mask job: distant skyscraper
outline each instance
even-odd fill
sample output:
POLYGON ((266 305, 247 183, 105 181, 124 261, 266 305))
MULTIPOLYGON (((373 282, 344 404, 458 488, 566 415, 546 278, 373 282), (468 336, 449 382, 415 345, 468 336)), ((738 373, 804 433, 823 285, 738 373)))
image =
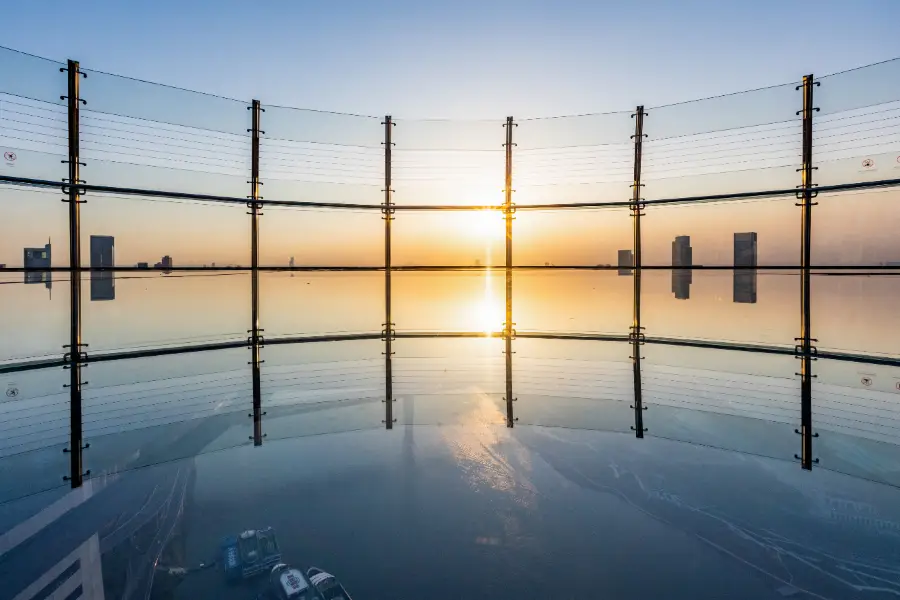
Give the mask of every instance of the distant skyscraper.
POLYGON ((757 232, 747 232, 745 233, 734 233, 734 266, 739 267, 757 267, 757 232))
MULTIPOLYGON (((291 256, 289 260, 289 267, 293 269, 295 266, 295 260, 294 256, 291 256)), ((476 263, 478 262, 477 260, 476 263)))
POLYGON ((146 262, 138 262, 136 266, 139 269, 147 269, 149 268, 149 264, 146 262))
MULTIPOLYGON (((690 236, 677 236, 672 243, 672 267, 692 267, 692 248, 690 244, 690 236)), ((672 273, 672 291, 677 299, 689 299, 690 291, 690 286, 692 282, 692 269, 679 269, 673 268, 672 273)))
POLYGON ((677 236, 672 243, 672 266, 692 266, 692 248, 690 244, 690 236, 686 236, 677 236))
POLYGON ((90 235, 90 264, 91 268, 107 268, 115 266, 115 242, 113 236, 99 235, 90 235))
POLYGON ((756 232, 734 233, 734 267, 745 267, 741 269, 736 268, 733 272, 733 303, 757 303, 757 269, 748 267, 756 267, 758 263, 758 240, 756 232))
MULTIPOLYGON (((44 247, 32 248, 25 248, 23 252, 23 264, 26 269, 50 269, 52 256, 50 239, 44 247)), ((52 289, 52 272, 48 270, 46 271, 26 271, 24 275, 24 282, 29 284, 44 283, 48 289, 52 289)))
POLYGON ((48 242, 44 247, 30 248, 25 248, 23 263, 25 268, 49 268, 51 265, 51 244, 48 242))
POLYGON ((629 267, 634 267, 634 255, 632 250, 628 249, 623 249, 618 251, 618 275, 623 276, 631 275, 633 271, 629 267))
MULTIPOLYGON (((115 267, 114 236, 90 235, 90 265, 92 269, 115 267)), ((91 276, 90 301, 106 301, 115 299, 115 277, 112 271, 97 271, 91 270, 91 276)))

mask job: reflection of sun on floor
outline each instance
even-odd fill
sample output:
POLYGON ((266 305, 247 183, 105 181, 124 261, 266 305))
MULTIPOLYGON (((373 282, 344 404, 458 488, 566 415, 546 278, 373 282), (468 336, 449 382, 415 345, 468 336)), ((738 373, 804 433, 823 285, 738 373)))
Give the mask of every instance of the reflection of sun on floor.
POLYGON ((504 319, 504 307, 502 299, 494 295, 493 290, 493 280, 491 270, 485 271, 484 282, 484 289, 483 296, 479 298, 473 307, 472 316, 472 322, 476 331, 483 332, 487 334, 499 332, 503 329, 504 319))

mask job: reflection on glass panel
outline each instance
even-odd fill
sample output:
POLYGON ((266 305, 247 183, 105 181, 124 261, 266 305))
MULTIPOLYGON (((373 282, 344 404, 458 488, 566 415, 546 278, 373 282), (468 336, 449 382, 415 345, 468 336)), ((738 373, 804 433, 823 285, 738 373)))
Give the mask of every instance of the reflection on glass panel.
POLYGON ((630 347, 622 343, 525 339, 519 338, 514 341, 513 372, 514 411, 519 424, 627 432, 634 423, 634 412, 630 407, 634 400, 632 365, 629 359, 630 347))
POLYGON ((385 280, 383 272, 320 272, 299 271, 260 273, 260 322, 267 340, 282 336, 297 336, 345 333, 380 332, 384 321, 384 290, 385 280))
POLYGON ((590 266, 617 265, 618 252, 624 249, 631 250, 633 245, 632 221, 627 206, 598 210, 579 209, 575 210, 523 210, 516 213, 513 228, 513 264, 525 266, 563 266, 567 265, 590 266))
POLYGON ((648 410, 644 416, 644 426, 648 428, 647 436, 661 437, 787 460, 791 460, 800 449, 800 436, 793 432, 800 422, 800 379, 794 375, 797 367, 795 357, 745 352, 670 347, 661 345, 648 344, 642 347, 642 385, 643 401, 648 410))
MULTIPOLYGON (((218 165, 209 163, 184 165, 165 160, 155 160, 136 157, 130 160, 118 150, 111 150, 109 155, 89 150, 81 155, 86 162, 80 171, 87 184, 138 189, 143 189, 217 196, 238 200, 237 205, 243 207, 242 201, 250 192, 248 181, 250 173, 248 148, 246 156, 229 165, 218 165), (242 160, 249 164, 243 165, 242 160)), ((156 202, 183 203, 188 201, 160 198, 156 202)), ((100 196, 90 191, 88 200, 100 196)))
POLYGON ((631 139, 634 132, 634 120, 629 112, 524 120, 514 130, 513 168, 514 202, 519 205, 538 204, 594 202, 621 202, 631 199, 630 185, 633 180, 634 147, 631 139))
POLYGON ((445 425, 456 424, 469 426, 496 425, 506 423, 505 404, 502 399, 505 387, 505 371, 502 339, 398 339, 393 346, 396 352, 393 362, 394 383, 393 390, 395 400, 394 415, 399 425, 445 425))
POLYGON ((795 206, 796 198, 792 197, 750 201, 736 201, 668 206, 648 206, 642 219, 643 265, 714 266, 751 266, 749 260, 755 257, 755 265, 791 266, 800 264, 799 243, 800 210, 795 206), (686 255, 676 256, 676 244, 686 244, 690 249, 690 260, 686 255), (750 248, 744 241, 748 234, 756 234, 750 248), (749 256, 742 259, 741 252, 749 252, 749 256))
POLYGON ((651 109, 645 119, 644 130, 648 137, 643 149, 642 180, 645 184, 644 197, 653 199, 774 190, 793 189, 800 181, 795 169, 799 166, 802 141, 800 119, 795 113, 801 106, 802 97, 792 84, 651 109))
POLYGON ((559 271, 543 270, 516 270, 513 275, 513 298, 515 327, 517 331, 566 332, 627 334, 632 318, 633 279, 629 276, 620 276, 616 271, 566 270, 559 271))
POLYGON ((383 427, 385 389, 384 343, 376 340, 308 344, 270 345, 263 350, 265 361, 261 374, 262 387, 263 429, 266 441, 310 435, 383 427))
POLYGON ((60 99, 60 95, 65 95, 67 88, 67 74, 59 71, 66 66, 62 63, 31 55, 6 48, 0 48, 0 79, 2 86, 0 92, 22 98, 44 102, 64 105, 64 101, 60 99))
POLYGON ((434 121, 397 120, 393 136, 394 145, 392 159, 393 201, 400 205, 462 205, 493 206, 502 204, 505 175, 505 162, 503 121, 434 121))
POLYGON ((896 467, 900 458, 900 369, 895 367, 820 359, 813 365, 816 377, 813 381, 813 428, 820 436, 814 440, 814 457, 819 458, 822 467, 896 486, 900 484, 900 476, 896 467))
POLYGON ((89 382, 83 389, 83 416, 84 438, 91 446, 84 451, 85 464, 95 477, 139 467, 197 455, 201 453, 248 443, 252 432, 252 420, 247 416, 252 407, 251 371, 247 365, 249 351, 240 349, 94 363, 84 373, 89 382))
POLYGON ((0 339, 0 362, 45 358, 62 358, 63 346, 68 343, 69 325, 69 273, 43 271, 39 272, 0 273, 0 326, 3 335, 0 339))
POLYGON ((496 266, 505 264, 505 221, 501 212, 492 210, 457 212, 398 212, 392 226, 392 264, 398 267, 431 265, 448 266, 496 266))
POLYGON ((898 356, 900 352, 895 333, 900 330, 900 314, 897 309, 897 299, 900 295, 900 273, 878 272, 866 275, 844 271, 813 273, 811 280, 811 307, 814 337, 819 341, 815 345, 821 350, 845 351, 864 354, 898 356))
POLYGON ((830 115, 835 113, 871 107, 874 108, 890 102, 900 100, 900 58, 817 78, 821 85, 815 89, 816 106, 820 107, 820 115, 830 115))
MULTIPOLYGON (((90 70, 82 69, 88 76, 81 81, 81 97, 87 101, 86 109, 96 116, 95 120, 107 119, 111 122, 126 119, 133 122, 143 122, 145 127, 166 127, 162 123, 176 130, 181 127, 198 129, 244 137, 251 124, 251 117, 247 102, 211 95, 90 70)), ((97 129, 104 127, 98 124, 97 129)))
POLYGON ((397 331, 455 331, 488 333, 501 331, 505 320, 505 273, 501 270, 488 270, 476 271, 438 272, 397 272, 392 275, 393 319, 397 331))
MULTIPOLYGON (((859 109, 836 112, 817 117, 814 122, 813 142, 814 160, 817 169, 813 176, 814 182, 821 186, 836 185, 847 183, 897 179, 900 173, 900 89, 893 101, 859 109)), ((823 106, 818 98, 815 105, 823 106)))
POLYGON ((62 452, 68 445, 70 432, 69 393, 63 386, 69 380, 69 373, 61 368, 38 370, 0 374, 0 461, 3 485, 0 485, 0 502, 64 485, 63 477, 69 475, 69 455, 62 452))
POLYGON ((260 265, 284 267, 382 267, 384 263, 384 222, 379 210, 352 211, 344 209, 312 210, 270 206, 265 206, 259 223, 260 265))
POLYGON ((900 248, 897 244, 897 232, 900 225, 900 191, 892 188, 885 189, 821 194, 814 200, 819 203, 813 210, 814 229, 812 240, 812 265, 872 266, 883 265, 900 266, 900 248))
POLYGON ((800 282, 797 272, 741 270, 730 271, 692 270, 651 270, 642 273, 642 324, 648 337, 690 338, 792 346, 799 330, 800 282))
POLYGON ((0 170, 0 175, 56 181, 62 181, 68 171, 68 166, 63 162, 67 156, 68 145, 67 138, 68 133, 66 108, 55 104, 7 94, 0 92, 0 170))
POLYGON ((245 340, 250 321, 250 274, 240 272, 181 272, 168 274, 127 272, 114 274, 114 280, 104 281, 103 277, 113 273, 94 273, 83 275, 83 288, 90 289, 90 296, 86 291, 82 311, 82 336, 93 352, 245 340), (113 286, 113 297, 103 296, 97 298, 95 294, 109 291, 110 282, 113 286))
POLYGON ((82 251, 82 266, 91 266, 91 236, 112 236, 115 249, 114 266, 157 268, 162 269, 174 266, 209 267, 248 266, 250 262, 250 220, 244 205, 220 204, 106 194, 91 194, 81 211, 82 251))
POLYGON ((265 131, 260 140, 260 176, 264 183, 263 196, 271 200, 281 200, 351 204, 379 204, 383 202, 384 161, 384 131, 379 119, 373 118, 270 106, 266 106, 261 118, 261 129, 265 131))

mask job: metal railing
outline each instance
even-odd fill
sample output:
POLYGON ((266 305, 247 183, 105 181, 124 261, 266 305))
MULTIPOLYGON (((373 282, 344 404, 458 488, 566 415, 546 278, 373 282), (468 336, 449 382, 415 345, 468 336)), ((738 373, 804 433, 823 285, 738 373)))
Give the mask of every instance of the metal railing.
MULTIPOLYGON (((813 335, 810 280, 813 269, 880 270, 893 268, 882 264, 815 264, 812 211, 818 196, 897 187, 900 176, 869 168, 900 141, 891 119, 900 118, 900 88, 878 87, 870 99, 864 89, 840 93, 822 138, 814 136, 816 79, 806 75, 792 97, 784 85, 757 91, 741 103, 748 114, 715 113, 716 98, 695 129, 672 117, 669 136, 649 137, 656 112, 693 111, 680 105, 647 109, 640 105, 629 115, 633 133, 618 139, 628 113, 504 121, 505 140, 483 142, 481 124, 472 136, 454 122, 420 121, 413 125, 384 116, 381 144, 361 144, 349 125, 306 122, 309 115, 372 121, 367 117, 308 111, 297 116, 283 107, 264 107, 258 99, 251 102, 249 136, 208 125, 213 116, 186 102, 165 118, 155 112, 165 110, 137 95, 82 98, 82 77, 99 77, 98 94, 117 79, 83 70, 76 60, 59 69, 65 76, 64 107, 10 79, 12 66, 0 81, 0 140, 14 141, 26 152, 52 154, 64 146, 68 175, 59 183, 50 170, 0 174, 0 183, 20 189, 62 189, 68 208, 68 267, 5 267, 6 272, 63 271, 71 274, 68 345, 61 357, 0 365, 0 374, 62 366, 68 370, 70 486, 80 486, 86 473, 83 463, 82 405, 83 367, 88 363, 249 347, 251 352, 253 444, 263 444, 262 349, 267 345, 377 339, 384 342, 384 426, 394 426, 393 341, 399 338, 460 337, 499 337, 504 341, 506 426, 514 427, 513 342, 517 337, 620 342, 631 345, 634 433, 640 439, 645 432, 642 390, 642 346, 651 344, 791 355, 800 360, 800 465, 807 470, 814 464, 812 390, 815 359, 900 366, 900 359, 855 353, 818 351, 813 335), (81 272, 145 270, 132 267, 81 265, 81 205, 87 195, 244 205, 250 210, 250 266, 224 267, 251 273, 251 307, 247 341, 192 344, 90 354, 81 329, 81 272), (267 338, 261 326, 259 272, 316 268, 265 266, 260 260, 260 222, 264 206, 380 213, 384 222, 384 261, 380 266, 323 266, 318 268, 370 270, 384 272, 384 319, 380 332, 267 338), (504 216, 505 320, 499 333, 397 331, 392 314, 392 272, 408 270, 483 269, 477 265, 397 265, 392 259, 392 224, 399 212, 494 211, 504 216), (657 270, 755 270, 799 270, 801 282, 798 333, 794 347, 669 338, 647 335, 641 312, 643 271, 657 270), (655 264, 647 258, 642 219, 649 211, 672 205, 739 202, 760 199, 796 198, 802 248, 798 263, 750 264, 655 264), (513 270, 525 268, 626 270, 633 275, 633 316, 630 331, 621 335, 516 331, 513 310, 513 270), (565 265, 515 264, 513 251, 514 219, 516 212, 627 208, 632 222, 630 265, 565 265), (116 157, 139 168, 161 168, 158 148, 168 148, 168 160, 194 161, 229 188, 241 169, 222 158, 230 154, 249 163, 249 195, 205 192, 203 182, 170 176, 171 187, 119 185, 116 157), (484 178, 502 181, 503 203, 473 203, 467 189, 483 188, 484 178), (796 98, 796 114, 772 120, 768 97, 796 98), (343 187, 355 189, 363 173, 383 182, 359 195, 383 201, 359 201, 343 187), (817 161, 835 165, 822 186, 813 181, 817 161), (398 202, 393 185, 408 187, 418 202, 398 202), (395 128, 410 127, 410 146, 396 146, 395 128), (644 187, 655 180, 666 191, 645 199, 644 187), (101 163, 96 179, 84 180, 91 160, 101 163), (263 183, 275 183, 275 196, 266 199, 260 194, 263 183), (87 100, 102 107, 85 118, 82 109, 87 100), (524 147, 517 147, 519 124, 526 130, 524 147), (846 166, 864 156, 862 173, 846 166), (90 158, 85 158, 81 134, 87 132, 90 158), (512 197, 523 190, 529 201, 516 204, 512 197), (513 171, 522 173, 522 190, 517 190, 513 171), (503 151, 504 166, 488 164, 503 151), (820 143, 826 159, 813 160, 820 143), (787 186, 788 173, 797 179, 796 187, 787 186), (276 131, 263 131, 268 116, 276 131), (464 200, 447 202, 455 193, 464 200)), ((900 65, 895 61, 872 66, 876 80, 900 65)), ((204 270, 208 267, 164 266, 166 272, 204 270)), ((188 93, 158 86, 160 95, 188 93)), ((211 105, 234 104, 238 101, 215 98, 211 105)), ((151 84, 121 79, 141 89, 151 84)), ((15 63, 16 53, 6 53, 9 64, 15 63)))

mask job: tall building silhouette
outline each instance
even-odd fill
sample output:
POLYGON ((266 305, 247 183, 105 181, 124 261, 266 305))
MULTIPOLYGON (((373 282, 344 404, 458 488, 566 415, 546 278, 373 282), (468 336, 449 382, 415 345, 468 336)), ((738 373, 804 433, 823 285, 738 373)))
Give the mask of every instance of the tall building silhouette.
POLYGON ((91 301, 107 301, 115 299, 115 276, 113 271, 96 271, 92 269, 115 267, 115 241, 113 236, 97 235, 90 235, 90 255, 91 277, 90 297, 91 301))
POLYGON ((623 276, 631 275, 633 271, 630 267, 634 267, 634 255, 632 250, 628 249, 623 249, 618 251, 618 275, 623 276))
POLYGON ((48 269, 47 271, 26 271, 24 274, 24 283, 29 284, 44 283, 47 289, 52 289, 52 273, 49 269, 51 265, 52 256, 50 239, 44 247, 24 248, 23 253, 23 266, 27 269, 48 269))
POLYGON ((749 267, 757 267, 757 249, 758 240, 756 232, 746 232, 744 233, 734 233, 734 266, 749 267))
POLYGON ((115 266, 115 240, 113 236, 99 235, 90 235, 90 264, 91 268, 109 268, 115 266))
POLYGON ((758 263, 758 241, 757 232, 745 232, 743 233, 734 233, 734 263, 735 269, 733 273, 733 303, 757 303, 757 271, 756 267, 758 263))
POLYGON ((672 291, 676 299, 689 299, 690 295, 690 286, 692 282, 692 270, 688 268, 679 269, 675 267, 692 267, 692 248, 690 244, 690 236, 683 235, 676 237, 672 244, 672 291))

